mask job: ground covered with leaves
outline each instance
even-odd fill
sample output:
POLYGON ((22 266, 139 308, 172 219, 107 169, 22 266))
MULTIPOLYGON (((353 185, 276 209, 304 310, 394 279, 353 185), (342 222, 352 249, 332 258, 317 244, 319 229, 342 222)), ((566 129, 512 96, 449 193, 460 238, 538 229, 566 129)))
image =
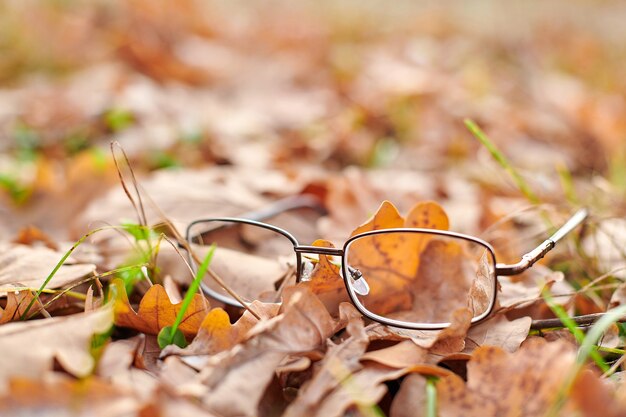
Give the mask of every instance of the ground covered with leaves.
MULTIPOLYGON (((442 416, 626 416, 626 388, 623 382, 626 288, 626 84, 623 63, 626 58, 626 9, 620 1, 446 2, 442 5, 395 2, 273 2, 25 1, 0 3, 0 416, 442 416), (286 227, 306 245, 340 247, 352 234, 388 228, 418 227, 457 231, 490 241, 500 262, 513 263, 541 242, 577 208, 587 207, 590 217, 543 260, 521 275, 499 278, 497 304, 488 319, 472 326, 470 311, 456 309, 454 276, 455 247, 421 244, 417 257, 395 240, 354 251, 374 269, 395 266, 413 276, 418 269, 441 311, 452 312, 451 326, 443 330, 408 330, 369 321, 351 304, 335 258, 320 254, 304 282, 263 287, 262 295, 242 310, 202 294, 185 255, 184 229, 196 218, 244 215, 293 198, 314 198, 316 213, 292 213, 286 227), (585 315, 585 326, 566 318, 585 315)), ((271 258, 261 253, 236 256, 223 266, 236 280, 232 290, 241 294, 281 273, 271 258)), ((385 292, 381 310, 419 299, 419 292, 408 293, 400 275, 389 274, 370 289, 385 292)))

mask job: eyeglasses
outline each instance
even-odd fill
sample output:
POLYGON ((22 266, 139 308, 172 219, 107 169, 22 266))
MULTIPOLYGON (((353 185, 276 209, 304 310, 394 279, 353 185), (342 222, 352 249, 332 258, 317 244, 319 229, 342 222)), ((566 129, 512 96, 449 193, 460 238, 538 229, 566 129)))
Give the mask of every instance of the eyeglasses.
MULTIPOLYGON (((321 212, 321 208, 311 201, 281 201, 264 211, 248 213, 240 218, 225 217, 196 220, 189 225, 186 232, 186 239, 191 249, 201 254, 215 243, 216 247, 208 273, 224 282, 240 296, 239 301, 213 280, 206 280, 201 284, 205 293, 229 305, 240 307, 257 299, 266 300, 288 283, 308 281, 315 272, 314 265, 324 255, 340 276, 350 300, 365 317, 385 325, 417 330, 440 329, 448 327, 455 312, 461 310, 470 311, 472 324, 480 322, 490 315, 495 305, 497 290, 497 277, 520 274, 546 255, 565 236, 588 217, 585 209, 579 210, 551 236, 534 249, 522 256, 520 261, 514 264, 497 263, 494 250, 489 243, 479 238, 459 233, 432 229, 412 228, 397 228, 374 230, 352 236, 339 248, 302 245, 294 235, 277 224, 294 219, 287 211, 305 207, 321 212), (270 224, 260 221, 278 215, 287 215, 281 221, 270 224)), ((189 261, 197 270, 197 263, 188 251, 189 261)))

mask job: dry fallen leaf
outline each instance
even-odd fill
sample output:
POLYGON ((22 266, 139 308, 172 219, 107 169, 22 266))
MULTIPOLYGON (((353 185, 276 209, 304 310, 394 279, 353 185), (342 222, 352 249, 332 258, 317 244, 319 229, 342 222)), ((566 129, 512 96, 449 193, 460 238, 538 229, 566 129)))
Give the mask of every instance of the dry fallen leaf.
MULTIPOLYGON (((34 297, 30 291, 20 291, 16 292, 9 292, 7 295, 7 301, 4 309, 0 308, 0 324, 19 320, 26 311, 29 304, 34 297)), ((32 314, 38 311, 39 308, 38 303, 35 303, 28 314, 32 314)))
MULTIPOLYGON (((169 345, 162 351, 162 356, 166 356, 171 354, 184 355, 212 355, 222 351, 227 350, 246 339, 249 332, 258 321, 250 312, 246 310, 243 315, 239 318, 235 324, 231 325, 229 316, 222 308, 214 308, 204 318, 200 326, 198 333, 189 346, 182 348, 175 345, 169 345)), ((256 301, 250 304, 250 308, 256 313, 260 315, 262 319, 267 320, 277 315, 280 307, 278 303, 264 303, 256 301)))
POLYGON ((343 416, 348 408, 354 407, 365 415, 374 412, 376 405, 388 390, 383 382, 399 378, 411 372, 418 372, 430 375, 442 376, 448 375, 449 371, 426 363, 426 350, 419 347, 409 340, 400 343, 388 348, 365 353, 369 343, 369 337, 363 326, 362 319, 353 315, 347 327, 349 337, 339 344, 331 345, 314 377, 300 388, 297 398, 288 406, 284 416, 343 416))
POLYGON ((420 347, 410 340, 405 340, 390 347, 367 352, 361 356, 361 361, 367 360, 376 362, 388 367, 395 368, 404 368, 423 363, 427 360, 427 350, 420 347))
MULTIPOLYGON (((361 299, 368 309, 382 316, 411 314, 426 322, 447 322, 449 313, 467 305, 471 281, 467 280, 463 271, 465 255, 460 246, 451 241, 441 241, 428 235, 417 233, 383 234, 352 242, 347 261, 362 273, 370 287, 369 295, 361 299), (453 255, 455 262, 449 261, 453 255), (445 277, 441 276, 442 272, 446 273, 445 277), (433 304, 440 308, 433 308, 433 304)), ((430 228, 446 230, 448 226, 448 219, 442 208, 434 202, 425 202, 414 205, 405 220, 390 202, 385 201, 368 221, 354 230, 352 236, 370 231, 391 228, 430 228)), ((331 312, 335 313, 338 304, 346 298, 338 267, 325 256, 320 256, 320 261, 311 275, 311 281, 305 284, 321 297, 331 312)), ((328 241, 319 240, 314 244, 326 247, 333 247, 328 241)))
POLYGON ((417 374, 410 374, 403 381, 398 392, 394 398, 390 410, 390 417, 420 417, 426 414, 426 379, 423 375, 417 374))
POLYGON ((495 346, 512 353, 518 349, 520 345, 528 336, 532 319, 529 317, 523 317, 510 321, 503 315, 497 315, 469 329, 466 340, 466 352, 480 346, 495 346))
MULTIPOLYGON (((131 307, 122 281, 115 279, 112 283, 117 292, 117 298, 114 305, 115 323, 118 326, 131 328, 147 334, 156 335, 163 327, 173 325, 182 303, 172 304, 164 288, 160 285, 153 285, 143 297, 136 313, 131 307)), ((209 311, 209 304, 200 294, 195 294, 190 306, 186 311, 180 324, 179 328, 188 339, 197 334, 203 319, 209 311)))
POLYGON ((321 366, 312 379, 299 389, 297 398, 289 405, 284 415, 286 417, 308 415, 314 415, 326 396, 336 388, 346 378, 353 372, 362 368, 359 359, 365 352, 369 343, 369 339, 363 327, 362 318, 353 316, 347 325, 347 329, 350 336, 343 342, 337 345, 331 344, 322 362, 321 366))
POLYGON ((59 373, 52 375, 46 375, 46 379, 39 375, 39 379, 17 378, 11 380, 5 392, 0 395, 0 415, 7 416, 26 416, 45 415, 62 417, 81 416, 110 417, 137 415, 142 405, 140 401, 125 391, 95 378, 87 378, 83 380, 75 380, 59 373))
MULTIPOLYGON (((38 289, 65 254, 45 247, 34 247, 16 244, 0 243, 0 294, 8 292, 11 286, 22 286, 38 289)), ((66 286, 94 273, 96 266, 92 264, 76 263, 69 258, 59 269, 48 283, 47 288, 54 289, 66 286)))
POLYGON ((323 347, 327 338, 331 336, 336 325, 319 300, 309 291, 302 289, 293 289, 285 294, 286 299, 279 315, 269 320, 260 322, 251 329, 249 339, 229 351, 210 357, 208 366, 199 374, 209 390, 203 397, 203 401, 211 411, 224 416, 256 416, 259 403, 266 388, 274 376, 276 367, 289 355, 298 353, 303 355, 323 347))
MULTIPOLYGON (((340 303, 348 300, 348 295, 345 288, 345 285, 340 273, 340 268, 336 263, 332 261, 332 257, 325 255, 319 255, 319 259, 310 275, 310 280, 302 282, 300 285, 306 287, 319 297, 324 304, 327 310, 334 316, 338 316, 340 303)), ((320 239, 312 243, 313 246, 324 247, 334 247, 333 243, 320 239)))
POLYGON ((93 312, 33 321, 10 323, 0 326, 0 387, 4 386, 11 377, 35 378, 54 367, 54 360, 58 361, 67 372, 78 377, 83 377, 89 374, 94 366, 94 360, 89 351, 92 337, 96 334, 109 330, 113 323, 113 309, 107 306, 93 312))
POLYGON ((467 366, 468 379, 466 384, 460 377, 454 375, 443 378, 437 384, 437 391, 439 408, 438 412, 441 417, 464 415, 481 417, 509 415, 528 416, 544 416, 557 399, 559 393, 571 371, 575 360, 575 353, 566 343, 560 342, 548 343, 540 339, 530 339, 516 353, 510 354, 499 348, 487 346, 481 347, 476 350, 467 366), (531 398, 528 394, 530 389, 533 393, 531 398))

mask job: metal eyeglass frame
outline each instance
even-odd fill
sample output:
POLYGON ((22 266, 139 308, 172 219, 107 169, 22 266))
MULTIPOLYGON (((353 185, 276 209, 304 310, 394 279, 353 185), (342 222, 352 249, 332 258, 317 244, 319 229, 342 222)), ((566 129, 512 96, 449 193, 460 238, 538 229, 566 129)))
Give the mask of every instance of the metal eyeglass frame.
MULTIPOLYGON (((185 238, 190 246, 194 238, 208 231, 190 237, 190 232, 195 225, 206 222, 226 222, 238 224, 246 224, 263 228, 280 234, 288 239, 292 243, 296 257, 296 283, 301 282, 303 269, 302 254, 311 254, 337 256, 341 258, 341 268, 343 281, 351 301, 362 315, 372 320, 389 326, 417 330, 434 330, 448 328, 451 323, 412 323, 383 317, 369 311, 360 303, 354 289, 349 280, 356 280, 360 279, 360 272, 346 265, 345 258, 351 243, 363 237, 375 235, 400 232, 405 233, 416 233, 445 236, 464 240, 476 243, 487 249, 491 257, 492 263, 495 267, 493 284, 489 306, 482 314, 472 318, 471 323, 476 324, 488 317, 492 312, 495 304, 497 293, 497 277, 516 275, 524 272, 554 248, 557 242, 579 225, 589 215, 586 209, 579 210, 551 236, 531 251, 523 255, 520 261, 514 264, 505 264, 497 263, 493 248, 488 242, 476 237, 459 233, 434 229, 412 228, 394 228, 369 231, 350 237, 344 244, 342 248, 331 248, 306 245, 301 245, 291 233, 279 227, 260 221, 260 219, 271 217, 289 210, 306 207, 313 208, 322 213, 323 209, 312 200, 299 200, 295 199, 282 201, 264 210, 250 213, 241 217, 219 217, 195 220, 187 226, 185 238)), ((202 290, 212 297, 229 305, 237 307, 242 307, 238 301, 217 292, 201 282, 202 290)), ((187 251, 188 261, 193 264, 191 254, 187 251)))

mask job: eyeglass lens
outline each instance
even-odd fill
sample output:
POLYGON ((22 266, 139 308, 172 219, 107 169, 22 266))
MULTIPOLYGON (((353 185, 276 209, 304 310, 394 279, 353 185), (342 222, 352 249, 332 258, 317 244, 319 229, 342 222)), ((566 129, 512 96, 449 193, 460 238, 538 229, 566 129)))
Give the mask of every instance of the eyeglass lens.
MULTIPOLYGON (((189 231, 192 248, 202 260, 213 243, 217 245, 209 269, 209 274, 216 274, 245 301, 264 300, 267 294, 273 294, 277 287, 296 266, 296 258, 292 242, 284 235, 268 229, 253 225, 234 222, 216 221, 208 221, 195 224, 189 231)), ((210 290, 224 298, 233 300, 214 280, 205 278, 204 282, 210 290)))
POLYGON ((457 310, 468 310, 474 319, 488 313, 495 298, 495 260, 490 249, 479 242, 451 236, 412 232, 392 232, 364 236, 350 242, 346 248, 345 259, 349 283, 353 298, 361 308, 378 318, 395 320, 404 325, 427 324, 445 324, 451 322, 452 316, 457 310), (368 288, 367 291, 359 291, 359 283, 361 288, 368 288), (358 282, 362 278, 367 285, 358 282))

